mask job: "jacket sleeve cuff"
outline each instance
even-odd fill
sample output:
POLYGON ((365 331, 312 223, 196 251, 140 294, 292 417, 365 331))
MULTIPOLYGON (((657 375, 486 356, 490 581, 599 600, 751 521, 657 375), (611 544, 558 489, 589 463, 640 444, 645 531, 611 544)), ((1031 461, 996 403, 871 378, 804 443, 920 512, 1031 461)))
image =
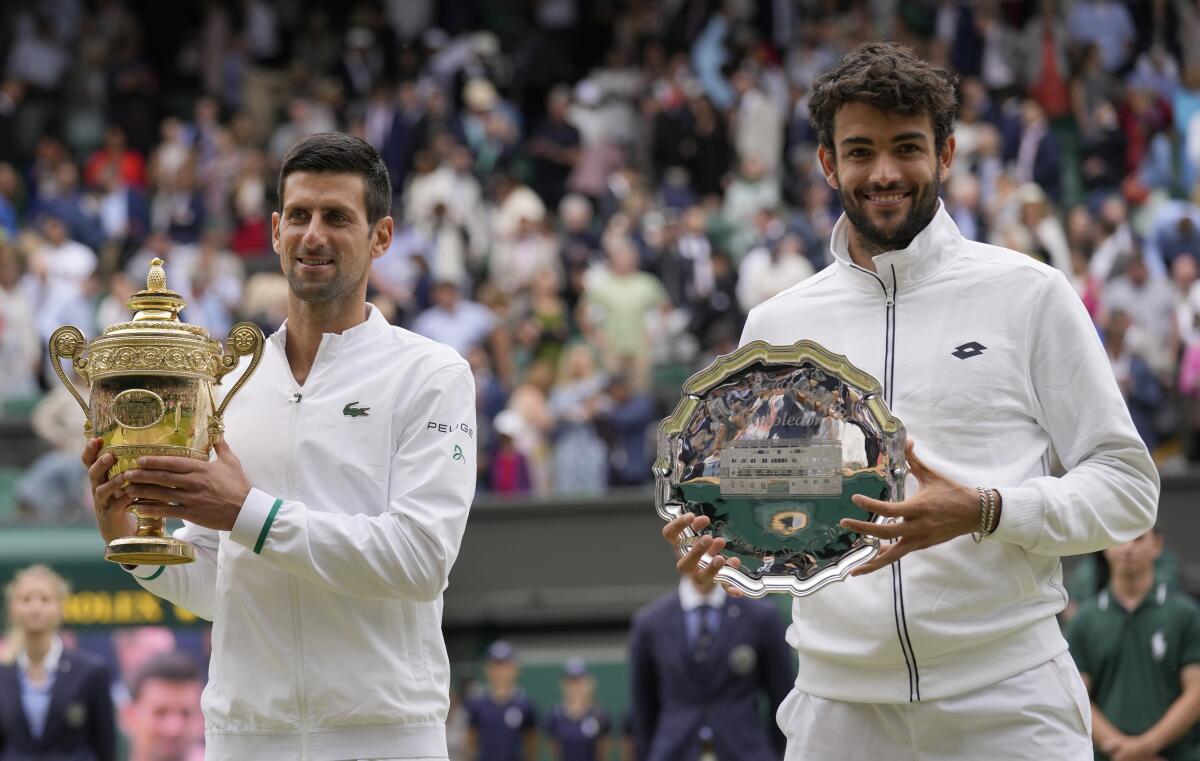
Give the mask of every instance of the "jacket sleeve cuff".
POLYGON ((140 582, 148 582, 153 581, 161 576, 166 569, 165 565, 134 565, 120 564, 123 569, 140 582))
POLYGON ((1034 546, 1042 534, 1044 519, 1044 498, 1040 490, 1034 487, 999 488, 1002 501, 1000 521, 992 537, 998 540, 1018 545, 1027 549, 1034 546))
POLYGON ((242 506, 230 534, 232 540, 253 550, 255 554, 260 554, 269 534, 272 525, 283 501, 252 487, 242 506))

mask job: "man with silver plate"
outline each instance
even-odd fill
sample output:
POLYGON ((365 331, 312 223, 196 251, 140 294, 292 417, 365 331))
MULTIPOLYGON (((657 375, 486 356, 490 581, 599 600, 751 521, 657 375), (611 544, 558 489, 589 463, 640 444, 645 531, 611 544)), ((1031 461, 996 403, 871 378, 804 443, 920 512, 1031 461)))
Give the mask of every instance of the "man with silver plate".
MULTIPOLYGON (((743 421, 739 431, 689 431, 697 444, 720 437, 754 450, 694 468, 673 486, 701 489, 705 472, 721 484, 740 468, 797 503, 792 516, 768 522, 764 537, 803 536, 814 521, 833 531, 825 544, 809 538, 803 552, 780 540, 782 560, 713 536, 713 527, 735 515, 721 499, 699 498, 663 529, 668 542, 686 545, 678 568, 702 581, 720 578, 736 593, 760 594, 772 579, 796 593, 787 640, 799 653, 798 681, 776 716, 788 742, 786 761, 1092 759, 1089 700, 1054 616, 1067 605, 1059 557, 1101 550, 1145 533, 1155 522, 1159 485, 1156 468, 1137 435, 1091 321, 1064 274, 1019 253, 964 239, 938 197, 955 154, 953 78, 892 42, 862 44, 812 85, 810 104, 821 168, 846 210, 831 234, 834 264, 751 311, 734 360, 745 362, 737 375, 693 378, 686 392, 697 399, 738 399, 718 387, 763 372, 755 398, 772 400, 760 422, 755 408, 725 414, 743 421), (799 352, 808 354, 803 384, 771 376, 799 352), (845 581, 820 591, 796 589, 821 574, 845 581), (838 538, 867 548, 848 568, 838 538), (837 446, 818 449, 822 422, 837 446), (1051 476, 1051 449, 1067 472, 1051 476), (805 388, 814 378, 826 399, 815 399, 805 388), (846 435, 878 441, 847 444, 846 435), (829 365, 846 377, 829 381, 829 365)), ((762 528, 740 512, 744 525, 762 528)))

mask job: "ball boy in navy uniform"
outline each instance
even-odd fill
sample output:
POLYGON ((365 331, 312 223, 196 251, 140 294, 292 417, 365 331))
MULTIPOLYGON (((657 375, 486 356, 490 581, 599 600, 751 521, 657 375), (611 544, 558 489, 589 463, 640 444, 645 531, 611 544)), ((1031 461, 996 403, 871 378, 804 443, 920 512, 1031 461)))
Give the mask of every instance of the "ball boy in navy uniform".
POLYGON ((486 687, 482 693, 465 702, 470 724, 469 744, 472 761, 533 761, 537 758, 536 709, 525 693, 517 684, 519 669, 515 649, 507 642, 499 639, 488 648, 485 669, 486 687))
POLYGON ((554 754, 555 761, 607 761, 610 756, 611 736, 611 721, 606 711, 594 702, 595 681, 583 659, 571 658, 564 666, 562 681, 563 701, 554 708, 545 725, 545 734, 549 738, 554 754))

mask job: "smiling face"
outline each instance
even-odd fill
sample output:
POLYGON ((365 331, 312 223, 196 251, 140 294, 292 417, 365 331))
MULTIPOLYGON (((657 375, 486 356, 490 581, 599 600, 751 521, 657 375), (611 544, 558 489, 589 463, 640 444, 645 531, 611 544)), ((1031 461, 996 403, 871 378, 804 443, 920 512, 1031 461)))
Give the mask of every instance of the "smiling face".
POLYGON ((862 103, 850 102, 839 109, 834 120, 833 151, 822 145, 817 151, 828 185, 837 190, 850 223, 851 253, 868 256, 907 247, 914 237, 929 224, 936 212, 941 183, 948 175, 955 148, 954 137, 949 136, 940 151, 936 150, 932 120, 926 115, 913 116, 884 112, 862 103))
POLYGON ((392 217, 384 217, 371 226, 367 218, 363 179, 351 173, 296 171, 286 177, 281 211, 272 214, 273 246, 281 261, 281 268, 288 281, 292 299, 324 308, 358 310, 364 301, 371 260, 382 256, 391 241, 392 217))

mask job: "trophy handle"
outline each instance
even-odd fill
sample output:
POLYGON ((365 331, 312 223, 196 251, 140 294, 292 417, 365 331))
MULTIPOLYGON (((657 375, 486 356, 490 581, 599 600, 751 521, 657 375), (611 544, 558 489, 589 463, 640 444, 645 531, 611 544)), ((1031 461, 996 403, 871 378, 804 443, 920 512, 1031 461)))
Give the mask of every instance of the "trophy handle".
POLYGON ((248 322, 241 322, 232 327, 226 341, 226 352, 221 358, 217 381, 236 367, 241 356, 252 355, 250 364, 225 397, 216 411, 210 429, 210 442, 213 446, 223 431, 223 414, 228 404, 255 371, 261 359, 265 343, 265 338, 262 332, 255 324, 248 322))
POLYGON ((51 364, 59 379, 73 396, 83 411, 85 419, 84 433, 87 438, 92 438, 92 423, 88 404, 83 398, 74 384, 63 371, 60 358, 65 357, 70 358, 76 371, 84 375, 88 359, 82 357, 86 342, 80 330, 73 326, 62 326, 55 330, 49 338, 48 345, 51 364))

